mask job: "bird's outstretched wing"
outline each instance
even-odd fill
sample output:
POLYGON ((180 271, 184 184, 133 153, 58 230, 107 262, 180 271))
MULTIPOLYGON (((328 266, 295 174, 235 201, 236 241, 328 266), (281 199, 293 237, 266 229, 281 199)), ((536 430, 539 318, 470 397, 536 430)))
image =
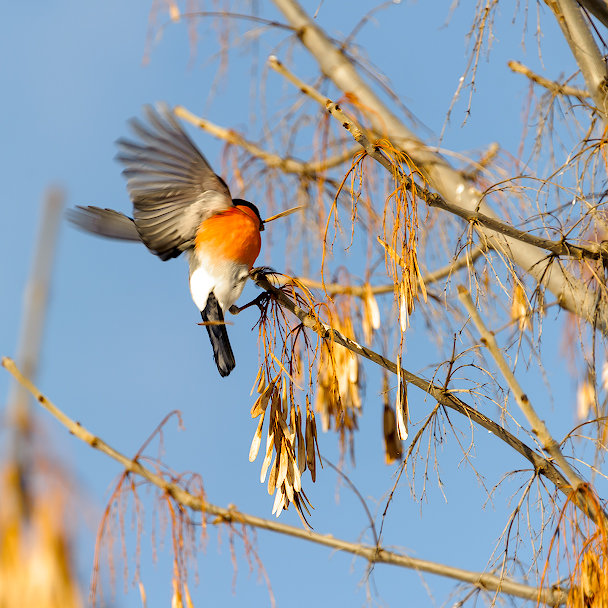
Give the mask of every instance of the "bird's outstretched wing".
POLYGON ((134 118, 130 123, 137 140, 121 139, 117 142, 120 149, 117 159, 125 166, 123 173, 127 179, 127 187, 134 206, 134 224, 141 239, 148 248, 164 260, 177 256, 192 245, 201 221, 214 214, 225 210, 233 206, 231 195, 225 182, 215 174, 204 157, 176 120, 168 106, 160 103, 156 108, 147 105, 144 109, 147 125, 134 118))

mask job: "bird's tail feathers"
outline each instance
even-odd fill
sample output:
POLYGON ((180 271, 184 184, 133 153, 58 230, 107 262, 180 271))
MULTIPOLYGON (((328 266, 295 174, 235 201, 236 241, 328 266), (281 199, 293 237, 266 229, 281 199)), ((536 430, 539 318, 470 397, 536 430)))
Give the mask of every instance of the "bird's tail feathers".
POLYGON ((67 216, 72 223, 83 230, 106 237, 122 240, 142 242, 135 225, 133 219, 119 212, 109 209, 104 209, 92 206, 79 206, 74 209, 68 211, 67 216))
POLYGON ((211 292, 208 297, 206 307, 201 313, 202 319, 208 325, 205 325, 212 345, 214 358, 219 372, 222 377, 228 376, 235 366, 235 361, 233 352, 230 344, 222 310, 213 292, 211 292))

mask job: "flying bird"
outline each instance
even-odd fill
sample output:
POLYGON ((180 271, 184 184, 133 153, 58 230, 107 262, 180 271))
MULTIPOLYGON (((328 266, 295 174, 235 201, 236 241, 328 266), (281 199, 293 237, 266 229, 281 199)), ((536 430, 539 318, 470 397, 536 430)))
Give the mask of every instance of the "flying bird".
POLYGON ((211 342, 215 362, 221 376, 226 377, 236 366, 224 319, 225 313, 238 299, 261 248, 261 233, 265 223, 255 205, 242 199, 232 199, 227 185, 222 178, 214 173, 207 161, 177 121, 169 107, 163 104, 156 107, 145 106, 146 124, 134 118, 130 123, 136 138, 118 140, 119 153, 117 158, 124 167, 123 173, 127 179, 127 187, 133 206, 133 218, 117 211, 90 206, 76 208, 69 212, 69 219, 80 228, 105 237, 141 242, 164 262, 185 253, 189 263, 189 281, 192 298, 200 312, 211 342))

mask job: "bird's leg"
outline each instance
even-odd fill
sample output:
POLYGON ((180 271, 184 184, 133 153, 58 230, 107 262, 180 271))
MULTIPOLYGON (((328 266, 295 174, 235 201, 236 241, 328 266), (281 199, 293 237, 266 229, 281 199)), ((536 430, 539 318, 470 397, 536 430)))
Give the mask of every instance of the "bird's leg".
POLYGON ((254 305, 263 310, 264 305, 270 294, 267 292, 262 292, 258 296, 248 303, 242 306, 233 305, 229 308, 229 312, 233 315, 237 315, 244 310, 254 305))

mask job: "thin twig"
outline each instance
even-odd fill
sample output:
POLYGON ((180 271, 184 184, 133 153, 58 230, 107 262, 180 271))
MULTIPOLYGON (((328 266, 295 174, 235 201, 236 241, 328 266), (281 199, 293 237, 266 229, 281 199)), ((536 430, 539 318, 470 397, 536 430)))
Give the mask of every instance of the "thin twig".
MULTIPOLYGON (((343 294, 363 298, 367 297, 370 293, 373 295, 381 295, 389 293, 394 293, 395 288, 394 284, 370 286, 364 285, 346 285, 339 283, 323 283, 314 279, 298 277, 296 280, 309 288, 323 290, 330 295, 343 294)), ((442 267, 423 276, 423 281, 425 285, 429 285, 439 281, 449 276, 462 268, 467 268, 477 260, 483 253, 487 251, 487 248, 482 246, 475 246, 462 257, 442 267)))
POLYGON ((586 258, 595 260, 608 259, 608 243, 592 243, 585 247, 568 243, 564 238, 557 241, 535 236, 528 231, 520 230, 491 216, 476 210, 471 210, 449 202, 442 197, 417 184, 390 161, 382 151, 370 141, 370 135, 351 117, 346 114, 338 104, 323 96, 292 73, 275 57, 271 56, 268 60, 270 66, 286 78, 306 94, 324 106, 331 115, 340 123, 365 150, 367 154, 381 164, 391 175, 397 172, 399 176, 415 194, 430 206, 442 209, 469 221, 483 226, 497 233, 550 252, 554 255, 572 257, 576 259, 586 258))
POLYGON ((592 515, 596 522, 601 516, 608 522, 606 515, 602 511, 598 512, 593 501, 586 499, 587 493, 579 491, 584 486, 588 485, 573 469, 562 454, 559 445, 551 435, 543 420, 539 417, 526 394, 521 387, 507 363, 497 343, 493 333, 487 329, 467 289, 462 286, 458 286, 458 297, 466 309, 481 336, 481 342, 487 347, 497 366, 510 388, 514 398, 530 425, 532 433, 537 436, 543 448, 554 460, 564 473, 571 485, 571 489, 575 494, 585 511, 592 515))
POLYGON ((566 85, 550 80, 539 75, 523 64, 517 61, 510 60, 507 65, 513 72, 522 74, 537 84, 547 89, 555 95, 575 96, 582 102, 586 102, 591 96, 586 90, 566 85))
POLYGON ((20 372, 10 358, 2 357, 2 364, 36 399, 39 403, 70 431, 74 436, 117 461, 130 473, 137 474, 150 482, 181 504, 193 510, 202 512, 215 516, 212 524, 236 523, 295 537, 359 556, 371 563, 384 563, 435 574, 463 581, 489 591, 499 591, 506 594, 541 602, 555 607, 565 603, 567 595, 565 591, 552 589, 540 589, 489 574, 469 571, 425 560, 414 558, 378 547, 345 541, 329 535, 323 535, 304 528, 298 528, 238 511, 234 508, 223 508, 208 502, 201 497, 190 493, 177 484, 168 481, 160 475, 143 466, 138 460, 131 459, 116 450, 77 422, 73 420, 49 400, 26 378, 20 372))
POLYGON ((195 115, 182 106, 176 106, 173 110, 175 115, 206 131, 212 135, 227 142, 238 146, 253 156, 260 159, 270 168, 277 168, 284 172, 312 177, 329 169, 351 160, 358 148, 352 148, 324 160, 316 162, 305 162, 271 153, 244 138, 241 134, 231 129, 227 129, 195 115))
POLYGON ((560 491, 569 496, 572 488, 567 480, 551 461, 545 458, 492 420, 456 397, 448 390, 414 374, 402 368, 398 370, 397 365, 376 352, 348 338, 299 306, 281 290, 272 284, 263 270, 255 269, 250 274, 256 284, 274 296, 279 303, 299 318, 303 325, 324 338, 330 339, 357 354, 396 374, 400 371, 404 381, 409 383, 432 396, 440 404, 456 411, 495 435, 523 456, 533 465, 534 469, 551 481, 560 491))

